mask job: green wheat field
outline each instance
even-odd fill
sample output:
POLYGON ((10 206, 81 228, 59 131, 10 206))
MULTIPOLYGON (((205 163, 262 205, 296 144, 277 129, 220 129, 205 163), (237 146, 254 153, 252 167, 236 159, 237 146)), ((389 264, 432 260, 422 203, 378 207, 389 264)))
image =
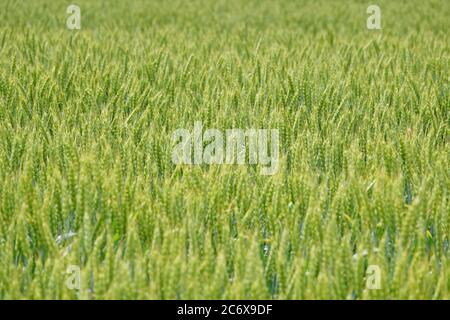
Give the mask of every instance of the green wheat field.
POLYGON ((66 25, 70 2, 58 0, 0 0, 0 299, 450 299, 450 158, 450 0, 367 1, 283 0, 191 0, 137 1, 76 0, 81 10, 81 30, 69 30, 66 25), (181 128, 191 129, 198 120, 207 128, 278 128, 280 135, 279 171, 272 176, 259 175, 259 165, 177 165, 172 162, 172 131, 181 128), (373 3, 381 8, 381 30, 367 29, 367 7, 373 3), (368 266, 375 266, 380 280, 376 289, 369 286, 368 266))

